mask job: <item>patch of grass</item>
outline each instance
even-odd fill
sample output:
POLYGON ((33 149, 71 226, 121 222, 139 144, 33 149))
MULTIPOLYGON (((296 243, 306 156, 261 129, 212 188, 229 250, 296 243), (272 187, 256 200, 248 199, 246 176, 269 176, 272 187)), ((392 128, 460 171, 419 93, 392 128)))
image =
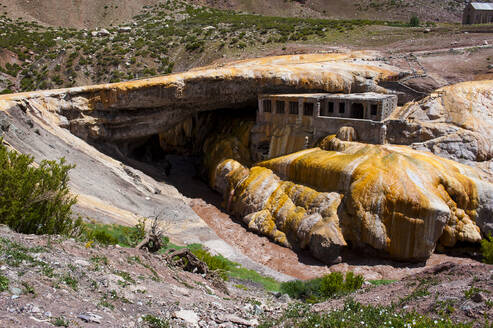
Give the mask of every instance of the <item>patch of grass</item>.
POLYGON ((114 275, 115 274, 121 277, 127 282, 133 284, 135 284, 135 280, 132 278, 128 272, 122 271, 116 270, 118 271, 114 271, 114 275))
POLYGON ((259 284, 269 291, 278 291, 280 287, 280 283, 272 278, 264 276, 255 271, 244 268, 239 264, 229 260, 220 255, 212 255, 207 251, 203 249, 201 245, 197 244, 186 246, 191 249, 192 253, 207 264, 210 269, 218 272, 223 279, 232 278, 245 281, 251 281, 259 284))
POLYGON ((98 306, 102 306, 108 308, 112 310, 114 309, 114 305, 110 303, 107 299, 106 295, 101 298, 99 304, 98 302, 98 306))
POLYGON ((21 282, 22 285, 24 289, 24 294, 29 294, 33 296, 34 298, 37 295, 33 286, 26 282, 21 282))
POLYGON ((109 265, 108 264, 108 258, 105 256, 92 256, 90 259, 91 262, 97 264, 109 265))
POLYGON ((159 317, 154 316, 154 315, 149 314, 144 316, 143 315, 142 319, 146 324, 149 328, 166 328, 170 327, 169 324, 168 320, 163 319, 159 317))
POLYGON ((464 295, 466 299, 470 299, 476 294, 482 291, 482 289, 472 286, 470 288, 464 291, 464 295))
POLYGON ((491 234, 486 238, 482 240, 481 241, 481 250, 484 262, 489 264, 493 264, 493 238, 491 234))
POLYGON ((85 225, 84 234, 83 238, 89 241, 96 241, 104 245, 119 245, 123 247, 135 247, 145 236, 145 221, 141 220, 139 223, 132 227, 115 224, 107 224, 93 223, 85 225))
POLYGON ((5 276, 3 275, 0 275, 0 292, 2 292, 8 289, 10 280, 5 276))
POLYGON ((301 299, 308 302, 318 302, 330 298, 348 294, 360 288, 364 281, 363 277, 359 275, 354 275, 353 272, 347 272, 345 278, 341 272, 334 272, 320 278, 304 281, 297 280, 286 282, 281 284, 281 292, 288 294, 291 297, 297 299, 301 299))
POLYGON ((73 277, 69 274, 68 273, 63 276, 62 275, 61 281, 65 283, 66 285, 71 287, 74 291, 77 291, 78 289, 78 280, 73 277))
POLYGON ((10 241, 9 239, 4 238, 0 238, 0 252, 5 258, 6 263, 10 266, 18 266, 24 262, 31 264, 37 262, 30 254, 29 256, 30 249, 14 241, 10 241))
POLYGON ((346 328, 389 327, 408 327, 427 328, 431 327, 442 328, 461 328, 472 327, 472 323, 455 323, 450 319, 446 317, 430 317, 413 312, 406 312, 397 307, 387 306, 389 307, 381 306, 363 305, 352 300, 345 301, 343 309, 324 313, 317 313, 310 311, 310 307, 304 304, 296 303, 288 308, 279 319, 265 318, 260 322, 259 328, 283 327, 296 328, 346 328))
POLYGON ((42 267, 42 272, 46 277, 50 278, 54 277, 54 269, 51 267, 47 265, 46 265, 42 267))
POLYGON ((397 281, 398 280, 393 280, 381 279, 379 280, 369 280, 369 283, 376 286, 386 285, 391 284, 397 281))
POLYGON ((438 283, 436 280, 432 279, 422 279, 417 286, 410 294, 404 297, 399 300, 399 304, 401 305, 413 300, 426 296, 430 294, 428 290, 429 287, 438 283))
POLYGON ((248 289, 245 285, 241 284, 235 284, 234 287, 239 289, 247 291, 248 289))
POLYGON ((55 326, 60 327, 69 327, 69 321, 67 320, 63 317, 57 317, 53 319, 52 319, 51 323, 55 326))

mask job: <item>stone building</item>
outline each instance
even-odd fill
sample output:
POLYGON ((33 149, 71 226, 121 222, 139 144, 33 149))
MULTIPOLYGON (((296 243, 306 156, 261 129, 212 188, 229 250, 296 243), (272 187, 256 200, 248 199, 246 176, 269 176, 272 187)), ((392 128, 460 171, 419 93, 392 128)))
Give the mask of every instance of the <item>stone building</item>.
POLYGON ((393 95, 374 93, 369 92, 357 94, 333 94, 325 93, 303 94, 268 94, 260 95, 258 99, 258 108, 256 125, 252 133, 252 153, 260 154, 257 159, 274 157, 302 149, 313 145, 319 140, 331 134, 337 134, 343 128, 352 130, 357 140, 369 143, 380 144, 385 142, 385 133, 386 129, 384 121, 396 108, 398 97, 393 95))
POLYGON ((486 3, 472 2, 467 4, 464 10, 463 15, 463 24, 480 24, 493 23, 493 3, 486 3))
POLYGON ((310 118, 309 125, 314 125, 316 121, 322 120, 325 118, 333 118, 363 120, 381 121, 388 117, 397 106, 397 96, 368 92, 370 93, 350 94, 329 94, 325 93, 305 94, 281 94, 259 95, 259 107, 257 121, 270 120, 273 116, 285 118, 286 123, 293 123, 297 122, 301 123, 305 120, 310 118))

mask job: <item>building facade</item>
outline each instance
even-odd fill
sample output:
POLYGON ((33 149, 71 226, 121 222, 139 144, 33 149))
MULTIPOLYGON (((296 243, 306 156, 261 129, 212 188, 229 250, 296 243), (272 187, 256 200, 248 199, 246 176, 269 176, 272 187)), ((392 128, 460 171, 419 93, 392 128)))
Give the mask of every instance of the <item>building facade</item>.
POLYGON ((273 116, 280 117, 284 117, 286 122, 293 123, 297 122, 300 123, 310 118, 309 125, 313 125, 314 121, 325 118, 337 118, 361 120, 382 121, 390 115, 397 106, 397 96, 368 92, 370 93, 348 94, 328 94, 324 93, 306 94, 282 94, 260 95, 259 98, 257 121, 270 120, 273 116))
POLYGON ((493 23, 493 3, 484 3, 472 2, 467 4, 464 10, 463 15, 463 24, 482 24, 493 23))
POLYGON ((256 160, 270 158, 300 150, 308 146, 312 146, 319 140, 331 134, 337 134, 341 128, 352 128, 359 141, 375 144, 385 143, 385 135, 386 129, 384 120, 396 109, 398 99, 397 95, 393 95, 374 93, 346 94, 315 93, 313 94, 268 94, 260 95, 258 99, 258 107, 256 125, 252 132, 252 154, 258 154, 256 160))

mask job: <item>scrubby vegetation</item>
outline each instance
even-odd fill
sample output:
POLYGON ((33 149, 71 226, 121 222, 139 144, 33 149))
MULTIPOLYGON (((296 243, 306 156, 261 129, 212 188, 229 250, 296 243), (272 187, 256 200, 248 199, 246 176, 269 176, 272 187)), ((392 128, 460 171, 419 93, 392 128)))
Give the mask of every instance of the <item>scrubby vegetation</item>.
POLYGON ((360 288, 364 281, 363 277, 360 275, 354 275, 353 272, 346 272, 345 278, 341 272, 333 272, 322 277, 306 281, 302 281, 298 280, 286 282, 281 284, 281 291, 296 299, 300 299, 311 303, 318 302, 334 297, 348 294, 360 288))
POLYGON ((409 24, 411 27, 418 27, 420 25, 420 21, 418 17, 416 15, 412 15, 410 19, 409 24))
POLYGON ((302 304, 294 304, 278 319, 265 318, 263 322, 258 326, 261 328, 280 327, 305 328, 355 328, 372 327, 376 328, 393 327, 413 327, 426 328, 430 327, 445 328, 459 328, 472 327, 472 323, 455 323, 446 317, 434 318, 426 316, 413 312, 407 312, 395 306, 379 306, 365 305, 348 299, 342 309, 324 313, 313 312, 309 306, 302 304))
POLYGON ((108 32, 78 30, 71 28, 59 28, 45 27, 35 23, 10 19, 4 14, 0 16, 0 47, 15 54, 14 62, 0 65, 0 71, 5 74, 9 82, 0 83, 0 93, 64 87, 101 82, 116 82, 171 73, 175 70, 175 61, 179 59, 181 69, 186 69, 202 58, 207 61, 220 57, 223 53, 231 55, 264 45, 292 42, 311 42, 324 43, 334 35, 339 35, 371 25, 393 25, 406 26, 402 23, 367 20, 335 20, 300 18, 272 17, 213 9, 176 0, 145 7, 141 14, 134 17, 134 23, 108 28, 108 32))
POLYGON ((42 161, 37 167, 32 156, 20 154, 7 148, 0 138, 0 223, 7 225, 17 232, 32 234, 50 234, 75 235, 80 234, 83 222, 79 219, 73 220, 71 208, 76 203, 76 198, 71 195, 68 188, 68 172, 74 166, 66 165, 63 158, 59 161, 42 161))
POLYGON ((485 263, 492 264, 493 264, 493 238, 491 234, 489 236, 481 241, 481 249, 483 257, 485 263))

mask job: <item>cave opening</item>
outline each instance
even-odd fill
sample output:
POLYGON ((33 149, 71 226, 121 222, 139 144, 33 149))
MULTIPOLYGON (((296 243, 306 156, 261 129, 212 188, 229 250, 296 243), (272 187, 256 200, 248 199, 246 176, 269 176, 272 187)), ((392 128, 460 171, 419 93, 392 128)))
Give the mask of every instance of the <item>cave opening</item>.
POLYGON ((231 134, 239 133, 238 128, 245 125, 254 126, 256 117, 256 107, 247 107, 236 109, 223 109, 199 112, 188 117, 174 127, 147 137, 117 145, 119 155, 118 159, 152 177, 157 180, 173 185, 186 197, 202 199, 217 206, 221 204, 222 199, 218 193, 209 187, 207 169, 204 165, 204 159, 208 154, 204 153, 204 144, 214 138, 221 140, 226 138, 231 134))

